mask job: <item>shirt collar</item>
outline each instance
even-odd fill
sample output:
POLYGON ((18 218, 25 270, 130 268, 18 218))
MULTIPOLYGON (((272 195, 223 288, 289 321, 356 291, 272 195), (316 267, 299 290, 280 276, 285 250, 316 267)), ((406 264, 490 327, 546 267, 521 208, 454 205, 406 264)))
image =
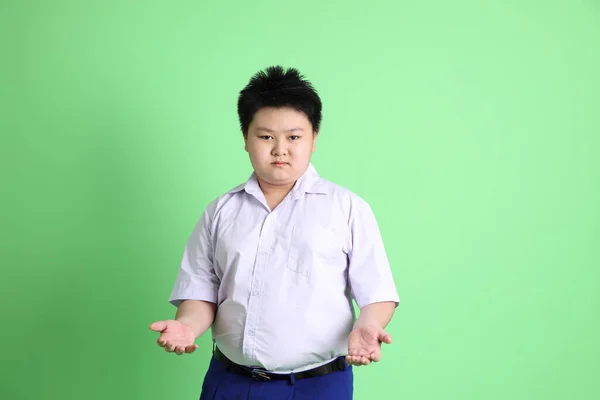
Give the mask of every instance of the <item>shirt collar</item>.
MULTIPOLYGON (((310 163, 304 173, 296 182, 290 193, 291 197, 295 199, 300 197, 305 193, 328 194, 328 192, 324 181, 320 177, 316 169, 312 163, 310 163)), ((256 196, 262 192, 258 183, 257 177, 254 171, 250 176, 248 180, 244 183, 231 190, 229 193, 234 193, 243 190, 252 195, 256 196)))

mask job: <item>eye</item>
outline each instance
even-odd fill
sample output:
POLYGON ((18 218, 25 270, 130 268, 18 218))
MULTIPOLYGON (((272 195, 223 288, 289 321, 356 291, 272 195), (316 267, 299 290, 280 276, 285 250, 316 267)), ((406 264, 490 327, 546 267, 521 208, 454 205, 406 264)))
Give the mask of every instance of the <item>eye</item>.
POLYGON ((301 136, 293 135, 289 137, 291 138, 289 139, 294 140, 298 140, 300 137, 301 136))
POLYGON ((272 138, 272 136, 266 135, 262 136, 260 136, 258 137, 264 140, 271 140, 272 138))

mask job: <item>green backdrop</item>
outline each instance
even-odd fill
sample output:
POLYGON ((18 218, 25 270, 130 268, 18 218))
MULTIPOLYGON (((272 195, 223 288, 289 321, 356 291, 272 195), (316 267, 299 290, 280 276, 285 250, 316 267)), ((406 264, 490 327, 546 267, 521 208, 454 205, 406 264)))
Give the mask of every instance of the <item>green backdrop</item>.
POLYGON ((236 118, 236 95, 254 72, 272 64, 297 67, 313 81, 324 100, 324 119, 314 163, 322 176, 351 189, 369 201, 378 217, 402 301, 389 328, 395 343, 385 347, 381 363, 356 369, 356 399, 525 399, 600 399, 600 272, 600 4, 596 1, 306 1, 288 4, 277 1, 59 1, 4 1, 0 7, 1 252, 1 399, 197 399, 211 350, 209 336, 199 339, 199 352, 181 358, 157 348, 149 322, 172 317, 175 310, 167 301, 188 235, 207 203, 247 178, 251 171, 236 118))

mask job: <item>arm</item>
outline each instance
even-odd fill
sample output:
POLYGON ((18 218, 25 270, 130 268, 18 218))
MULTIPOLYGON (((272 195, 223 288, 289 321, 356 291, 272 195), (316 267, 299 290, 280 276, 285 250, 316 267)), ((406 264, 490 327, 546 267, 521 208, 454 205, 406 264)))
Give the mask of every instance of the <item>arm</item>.
POLYGON ((392 301, 387 301, 383 302, 379 302, 366 305, 360 311, 359 317, 355 323, 354 328, 359 328, 371 326, 380 329, 384 329, 390 321, 394 313, 395 309, 396 303, 392 301))
POLYGON ((381 357, 381 343, 390 344, 392 340, 391 336, 384 329, 390 321, 398 304, 399 300, 390 266, 376 219, 369 205, 358 198, 354 203, 350 215, 350 227, 352 234, 351 250, 349 254, 349 281, 353 296, 360 310, 360 314, 348 339, 348 355, 346 359, 348 363, 359 366, 379 361, 381 357))
POLYGON ((213 323, 216 315, 216 304, 208 301, 190 300, 185 300, 178 307, 175 318, 178 321, 191 327, 196 338, 197 338, 204 334, 213 323))

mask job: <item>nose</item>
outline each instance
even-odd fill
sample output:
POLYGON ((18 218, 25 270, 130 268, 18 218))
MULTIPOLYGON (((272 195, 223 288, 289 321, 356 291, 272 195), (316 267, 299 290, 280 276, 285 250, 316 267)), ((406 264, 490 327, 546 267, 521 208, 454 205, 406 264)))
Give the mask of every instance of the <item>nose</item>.
POLYGON ((274 140, 272 151, 272 155, 275 156, 280 156, 287 155, 287 148, 284 140, 274 140))

